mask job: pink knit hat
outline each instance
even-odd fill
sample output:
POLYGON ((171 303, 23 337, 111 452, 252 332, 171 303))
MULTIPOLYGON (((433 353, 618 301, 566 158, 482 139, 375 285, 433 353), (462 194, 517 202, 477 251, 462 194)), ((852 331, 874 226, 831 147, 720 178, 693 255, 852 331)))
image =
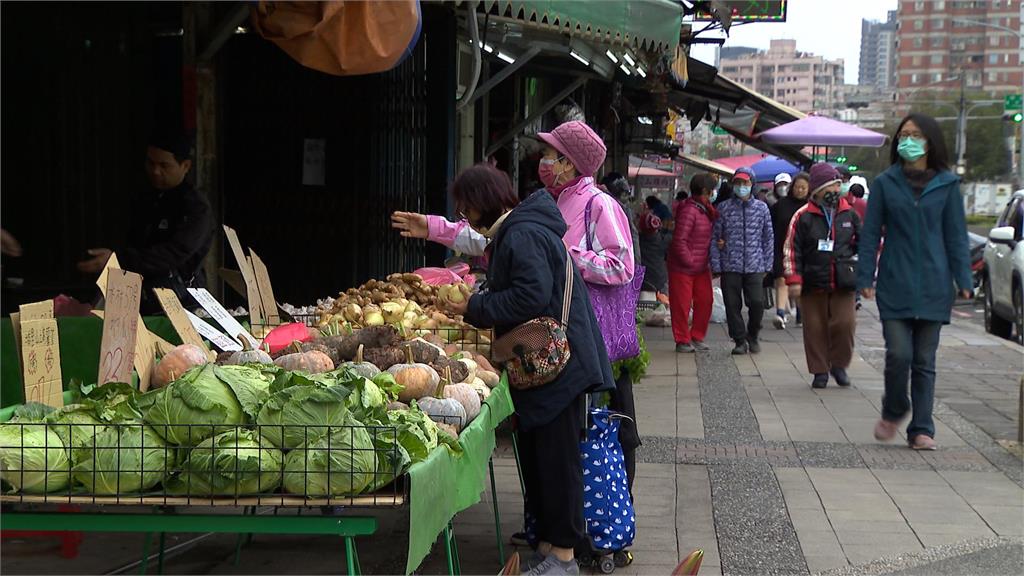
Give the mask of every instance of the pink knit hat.
POLYGON ((606 147, 602 140, 591 128, 581 121, 571 121, 559 125, 549 133, 539 133, 538 137, 569 159, 575 167, 578 173, 583 176, 592 176, 602 165, 606 156, 606 147))

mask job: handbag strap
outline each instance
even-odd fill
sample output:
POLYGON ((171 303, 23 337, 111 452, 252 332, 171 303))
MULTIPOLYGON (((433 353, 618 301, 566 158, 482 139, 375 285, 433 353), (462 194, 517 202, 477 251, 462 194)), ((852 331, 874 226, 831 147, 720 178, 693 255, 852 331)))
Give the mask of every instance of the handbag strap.
POLYGON ((585 211, 585 222, 584 220, 585 227, 584 234, 588 251, 593 251, 592 241, 590 235, 590 225, 591 221, 592 205, 598 194, 593 194, 586 204, 585 211))
POLYGON ((574 274, 573 265, 573 260, 571 255, 567 250, 566 255, 566 280, 564 289, 561 322, 564 329, 568 329, 569 314, 571 306, 571 302, 573 287, 573 278, 574 274))

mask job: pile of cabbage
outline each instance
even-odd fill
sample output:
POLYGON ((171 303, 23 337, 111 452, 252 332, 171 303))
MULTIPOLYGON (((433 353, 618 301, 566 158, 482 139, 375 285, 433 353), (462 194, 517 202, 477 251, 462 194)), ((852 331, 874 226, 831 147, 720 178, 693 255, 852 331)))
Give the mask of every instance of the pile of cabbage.
POLYGON ((191 369, 168 386, 142 394, 122 382, 89 387, 74 384, 75 403, 56 409, 32 403, 20 407, 11 421, 0 425, 0 479, 6 492, 32 494, 59 492, 108 495, 154 492, 193 496, 238 496, 279 492, 310 497, 340 497, 372 492, 388 484, 441 444, 459 451, 458 441, 443 431, 417 406, 389 411, 388 406, 396 400, 400 387, 387 372, 369 380, 346 369, 315 375, 264 366, 221 366, 209 364, 191 369))

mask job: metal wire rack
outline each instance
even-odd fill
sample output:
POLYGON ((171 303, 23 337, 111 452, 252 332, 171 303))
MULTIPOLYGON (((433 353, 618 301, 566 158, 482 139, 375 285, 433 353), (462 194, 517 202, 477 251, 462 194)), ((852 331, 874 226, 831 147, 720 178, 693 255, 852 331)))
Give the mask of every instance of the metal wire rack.
POLYGON ((0 439, 0 452, 4 465, 0 473, 4 490, 0 503, 27 503, 240 506, 298 506, 397 507, 406 504, 408 487, 396 426, 316 425, 269 425, 251 427, 202 424, 152 426, 140 423, 108 424, 16 422, 4 424, 6 431, 0 439), (180 440, 180 444, 168 443, 165 438, 180 440))

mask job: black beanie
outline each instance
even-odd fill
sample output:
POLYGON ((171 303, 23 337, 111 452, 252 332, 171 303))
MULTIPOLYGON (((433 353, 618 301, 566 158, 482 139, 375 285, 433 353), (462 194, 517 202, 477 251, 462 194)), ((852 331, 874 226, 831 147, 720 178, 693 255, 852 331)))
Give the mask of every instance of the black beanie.
POLYGON ((174 155, 178 162, 191 158, 192 145, 191 138, 183 132, 179 130, 166 129, 156 131, 149 140, 149 145, 162 150, 169 152, 174 155))

